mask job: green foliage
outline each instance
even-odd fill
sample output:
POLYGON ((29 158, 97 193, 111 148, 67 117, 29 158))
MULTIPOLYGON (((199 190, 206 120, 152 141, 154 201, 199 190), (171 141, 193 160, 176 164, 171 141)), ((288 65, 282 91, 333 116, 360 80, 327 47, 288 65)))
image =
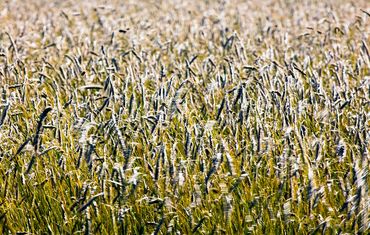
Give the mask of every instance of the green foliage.
POLYGON ((365 1, 258 1, 127 1, 91 2, 30 0, 25 3, 18 1, 3 1, 0 5, 0 68, 0 233, 61 234, 83 233, 88 234, 267 234, 367 233, 369 229, 369 186, 370 94, 369 15, 365 1))

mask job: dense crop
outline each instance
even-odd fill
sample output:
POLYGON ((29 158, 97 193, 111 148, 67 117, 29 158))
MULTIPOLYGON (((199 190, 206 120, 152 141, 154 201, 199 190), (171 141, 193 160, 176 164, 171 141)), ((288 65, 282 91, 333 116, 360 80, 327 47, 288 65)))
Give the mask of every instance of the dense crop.
POLYGON ((370 120, 370 10, 368 1, 291 1, 287 0, 249 1, 236 0, 224 1, 84 1, 9 0, 0 2, 0 234, 31 233, 178 234, 220 234, 367 233, 370 228, 369 162, 370 120))

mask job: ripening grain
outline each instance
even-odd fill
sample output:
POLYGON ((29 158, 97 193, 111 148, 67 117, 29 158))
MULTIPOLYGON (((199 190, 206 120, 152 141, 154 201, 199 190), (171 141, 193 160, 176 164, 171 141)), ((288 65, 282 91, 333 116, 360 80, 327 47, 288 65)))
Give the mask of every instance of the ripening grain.
POLYGON ((370 230, 369 160, 370 124, 370 6, 366 0, 353 1, 227 0, 190 1, 174 0, 83 1, 9 0, 0 3, 0 234, 55 234, 222 234, 367 234, 370 230))

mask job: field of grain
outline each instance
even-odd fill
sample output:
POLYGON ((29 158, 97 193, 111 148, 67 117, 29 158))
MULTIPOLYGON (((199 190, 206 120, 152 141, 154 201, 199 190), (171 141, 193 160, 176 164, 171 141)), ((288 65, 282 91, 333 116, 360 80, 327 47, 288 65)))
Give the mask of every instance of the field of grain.
POLYGON ((282 234, 367 234, 370 230, 369 153, 370 127, 370 5, 368 1, 332 0, 207 0, 202 1, 162 0, 92 1, 0 0, 0 234, 282 234))

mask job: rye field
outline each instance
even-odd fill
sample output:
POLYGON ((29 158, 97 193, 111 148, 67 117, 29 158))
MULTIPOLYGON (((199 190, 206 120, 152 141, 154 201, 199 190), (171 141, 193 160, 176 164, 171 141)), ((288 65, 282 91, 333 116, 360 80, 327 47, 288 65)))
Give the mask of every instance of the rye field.
POLYGON ((370 230, 369 153, 370 143, 370 3, 365 0, 204 0, 200 1, 180 0, 106 1, 0 0, 0 234, 368 234, 370 230))

